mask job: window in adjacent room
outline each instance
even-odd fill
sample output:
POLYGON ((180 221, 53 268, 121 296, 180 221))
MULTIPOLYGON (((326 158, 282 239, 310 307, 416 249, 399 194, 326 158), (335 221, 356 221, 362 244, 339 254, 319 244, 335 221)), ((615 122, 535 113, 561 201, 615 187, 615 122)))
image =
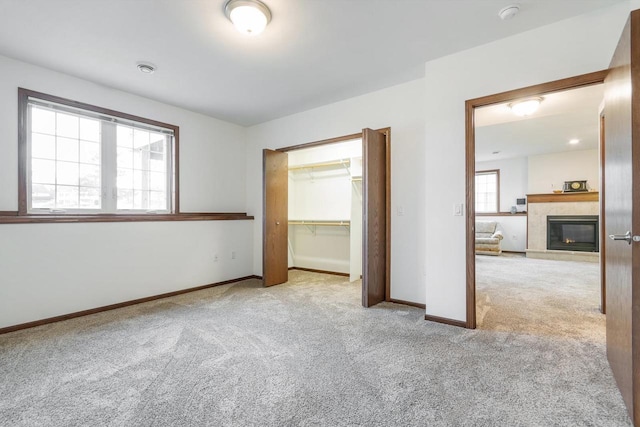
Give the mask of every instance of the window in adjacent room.
POLYGON ((21 127, 21 167, 20 214, 50 213, 55 214, 116 214, 171 213, 177 211, 174 201, 177 139, 177 127, 48 95, 20 89, 21 127))
POLYGON ((475 175, 475 209, 476 213, 497 213, 499 210, 499 170, 488 170, 484 171, 477 171, 475 175))

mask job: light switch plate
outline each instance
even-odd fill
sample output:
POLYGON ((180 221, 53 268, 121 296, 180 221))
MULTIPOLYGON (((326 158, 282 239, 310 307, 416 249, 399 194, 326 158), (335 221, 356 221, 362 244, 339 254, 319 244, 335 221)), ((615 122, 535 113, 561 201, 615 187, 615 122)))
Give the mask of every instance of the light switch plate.
POLYGON ((453 215, 456 216, 463 216, 463 204, 454 204, 453 215))

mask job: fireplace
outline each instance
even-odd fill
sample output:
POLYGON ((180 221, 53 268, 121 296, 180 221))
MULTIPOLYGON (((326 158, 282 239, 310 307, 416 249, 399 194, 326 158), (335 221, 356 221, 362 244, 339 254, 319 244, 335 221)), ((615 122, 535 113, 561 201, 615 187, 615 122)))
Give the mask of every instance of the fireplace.
POLYGON ((589 252, 599 252, 599 220, 597 215, 586 215, 584 216, 547 216, 547 249, 552 250, 578 251, 589 252))

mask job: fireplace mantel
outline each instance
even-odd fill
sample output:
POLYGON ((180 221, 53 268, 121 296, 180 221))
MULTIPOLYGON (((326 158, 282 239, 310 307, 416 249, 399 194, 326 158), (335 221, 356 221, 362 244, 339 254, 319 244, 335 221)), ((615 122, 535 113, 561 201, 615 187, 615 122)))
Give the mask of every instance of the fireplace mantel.
POLYGON ((560 193, 538 194, 527 194, 527 204, 536 203, 568 202, 597 202, 599 199, 599 192, 576 192, 574 193, 560 193))

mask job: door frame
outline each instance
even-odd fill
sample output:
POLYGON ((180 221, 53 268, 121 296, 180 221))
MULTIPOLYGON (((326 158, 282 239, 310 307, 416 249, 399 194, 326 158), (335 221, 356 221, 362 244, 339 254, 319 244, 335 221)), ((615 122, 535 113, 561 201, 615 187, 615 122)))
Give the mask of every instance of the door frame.
MULTIPOLYGON (((385 135, 386 155, 386 234, 385 285, 385 301, 394 302, 409 305, 417 305, 415 303, 391 299, 391 283, 390 279, 391 265, 391 155, 391 127, 380 128, 375 130, 385 135)), ((290 146, 279 148, 274 151, 286 152, 310 148, 327 145, 360 138, 362 139, 363 135, 362 131, 357 133, 311 142, 290 146)))
MULTIPOLYGON (((599 71, 540 84, 468 100, 465 103, 465 159, 466 223, 466 318, 465 327, 469 329, 476 329, 476 276, 475 253, 475 117, 475 108, 514 101, 521 98, 536 96, 599 84, 603 84, 609 70, 599 71)), ((605 240, 604 227, 600 227, 600 242, 605 240)), ((602 172, 604 165, 604 156, 601 156, 599 165, 602 178, 602 172)), ((601 182, 600 194, 605 193, 601 182)), ((602 293, 604 298, 604 287, 602 293)))

